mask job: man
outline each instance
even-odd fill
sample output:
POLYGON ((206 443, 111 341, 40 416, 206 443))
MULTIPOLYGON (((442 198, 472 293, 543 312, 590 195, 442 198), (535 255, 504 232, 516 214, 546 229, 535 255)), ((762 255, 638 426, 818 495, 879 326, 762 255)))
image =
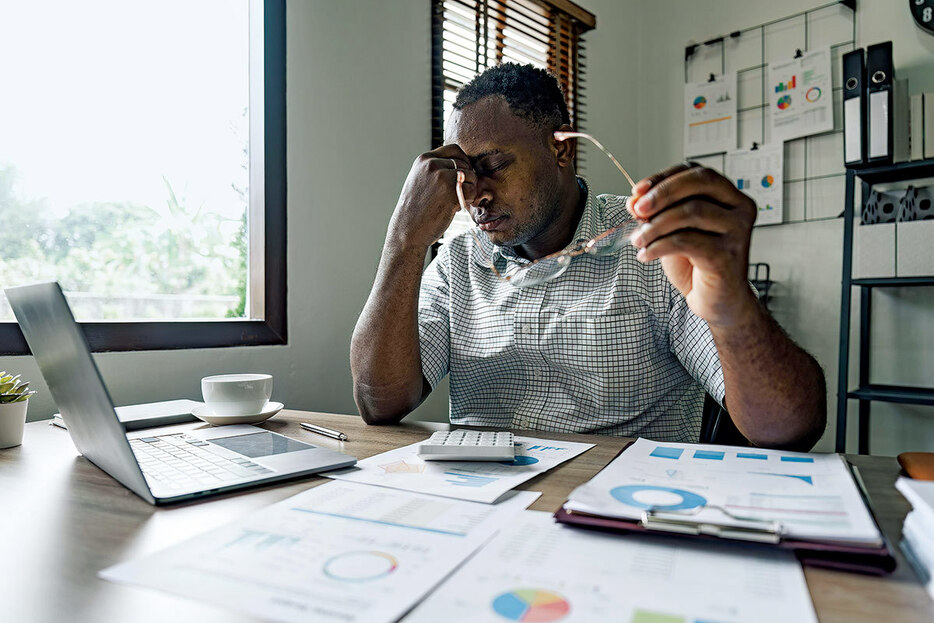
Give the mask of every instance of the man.
POLYGON ((392 216, 374 286, 356 327, 350 348, 355 397, 361 416, 371 424, 397 422, 422 402, 444 375, 450 373, 450 418, 456 424, 637 436, 676 441, 698 441, 704 389, 727 408, 739 431, 755 445, 807 449, 821 436, 826 420, 825 379, 816 361, 790 341, 759 304, 746 279, 751 230, 757 207, 720 174, 695 165, 681 164, 636 183, 631 197, 593 196, 574 168, 575 140, 557 140, 555 131, 572 131, 561 89, 552 75, 528 65, 504 64, 481 74, 459 92, 447 130, 447 145, 421 155, 413 165, 392 216), (643 223, 627 246, 611 256, 576 256, 561 276, 533 287, 517 288, 497 275, 594 238, 634 217, 643 223), (441 237, 457 211, 456 180, 463 175, 463 195, 480 232, 463 234, 444 246, 423 275, 423 260, 430 246, 441 237))

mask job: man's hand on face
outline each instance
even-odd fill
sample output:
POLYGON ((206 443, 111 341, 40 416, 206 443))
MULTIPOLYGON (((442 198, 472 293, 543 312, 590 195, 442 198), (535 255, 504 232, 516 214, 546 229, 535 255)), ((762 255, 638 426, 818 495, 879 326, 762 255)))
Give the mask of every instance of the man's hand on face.
POLYGON ((640 250, 636 258, 645 263, 660 257, 666 275, 685 297, 692 311, 713 326, 731 326, 759 308, 747 281, 748 260, 751 231, 757 212, 755 203, 724 177, 710 169, 691 164, 681 164, 644 179, 635 186, 627 207, 633 216, 645 222, 631 240, 640 250))
POLYGON ((467 204, 473 199, 476 182, 476 175, 465 153, 457 145, 449 144, 423 154, 415 160, 405 182, 389 226, 389 240, 407 247, 426 249, 442 237, 459 208, 456 192, 457 170, 463 171, 465 178, 463 189, 467 204))

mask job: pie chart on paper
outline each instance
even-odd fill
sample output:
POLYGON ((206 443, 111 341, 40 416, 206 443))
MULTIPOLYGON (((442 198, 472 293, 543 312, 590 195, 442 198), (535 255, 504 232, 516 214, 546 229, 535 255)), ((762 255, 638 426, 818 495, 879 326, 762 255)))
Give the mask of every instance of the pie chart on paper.
POLYGON ((498 595, 492 602, 492 610, 508 621, 515 621, 527 623, 544 623, 562 620, 570 611, 570 603, 560 595, 550 591, 539 589, 519 589, 498 595))

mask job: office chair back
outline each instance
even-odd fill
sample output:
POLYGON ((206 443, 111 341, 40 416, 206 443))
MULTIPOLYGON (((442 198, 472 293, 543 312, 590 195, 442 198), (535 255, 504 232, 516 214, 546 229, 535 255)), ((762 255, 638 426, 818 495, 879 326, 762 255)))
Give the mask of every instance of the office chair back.
POLYGON ((726 409, 720 406, 708 393, 705 397, 702 419, 702 426, 699 442, 704 443, 750 447, 751 444, 736 427, 726 409))

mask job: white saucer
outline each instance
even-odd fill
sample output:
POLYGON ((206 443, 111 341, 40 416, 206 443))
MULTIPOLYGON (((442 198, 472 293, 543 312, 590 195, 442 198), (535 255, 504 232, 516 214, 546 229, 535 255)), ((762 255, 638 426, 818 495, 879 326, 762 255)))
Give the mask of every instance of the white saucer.
POLYGON ((228 415, 216 414, 205 405, 200 405, 193 408, 191 413, 200 419, 210 424, 217 426, 239 424, 254 424, 262 422, 268 419, 280 411, 284 407, 283 403, 270 401, 268 402, 260 413, 247 415, 228 415))

